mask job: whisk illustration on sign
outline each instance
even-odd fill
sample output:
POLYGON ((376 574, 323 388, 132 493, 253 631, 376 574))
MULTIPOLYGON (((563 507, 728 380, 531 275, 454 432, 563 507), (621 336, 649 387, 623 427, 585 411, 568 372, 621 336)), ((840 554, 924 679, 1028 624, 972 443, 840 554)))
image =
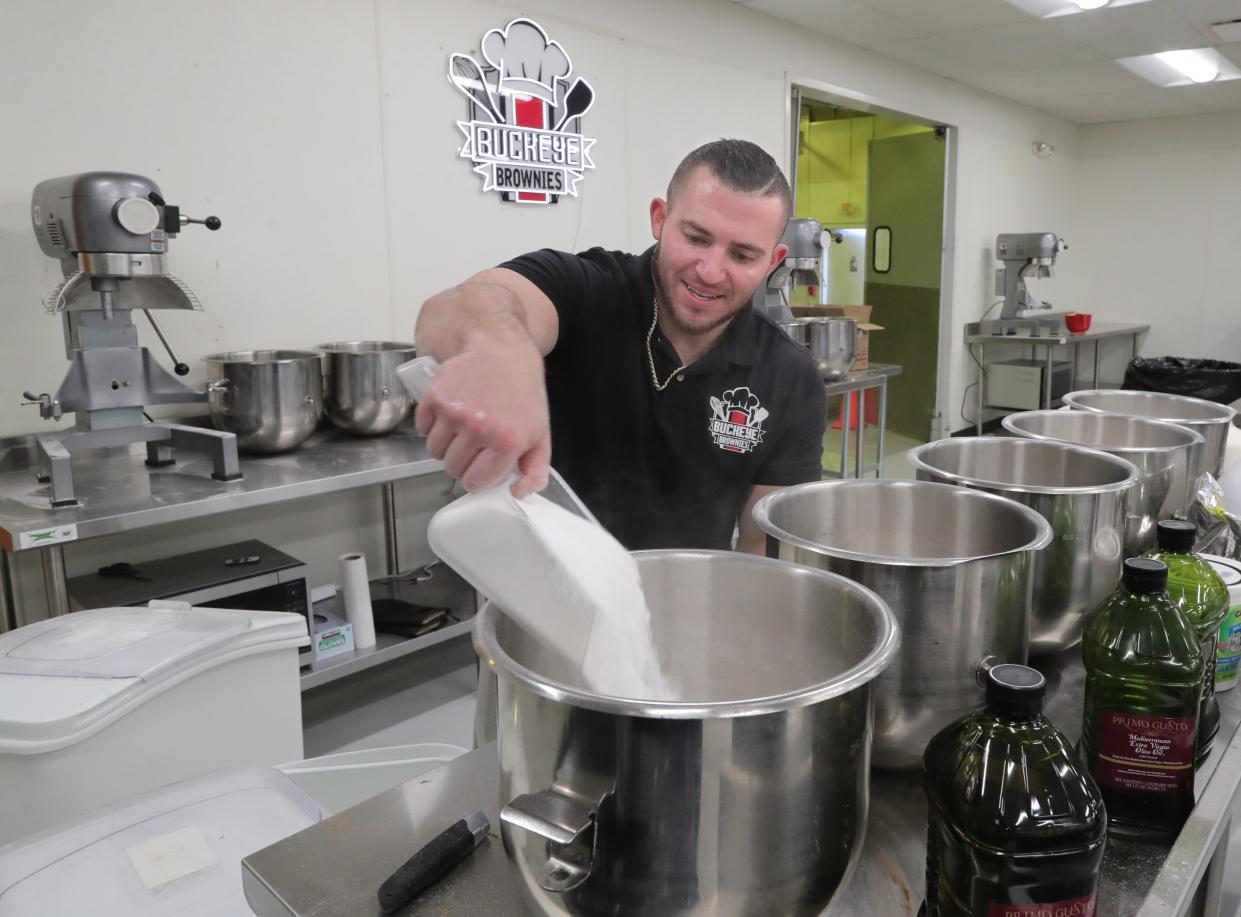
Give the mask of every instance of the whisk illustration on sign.
POLYGON ((520 203, 543 204, 556 203, 561 194, 578 195, 577 185, 586 170, 595 168, 589 152, 595 141, 580 134, 582 116, 594 105, 594 88, 581 77, 573 77, 572 63, 565 49, 532 19, 516 18, 501 29, 488 30, 481 43, 482 63, 463 53, 450 54, 448 79, 469 101, 469 120, 456 122, 466 139, 459 155, 474 162, 474 171, 484 177, 483 192, 497 190, 503 200, 520 203))

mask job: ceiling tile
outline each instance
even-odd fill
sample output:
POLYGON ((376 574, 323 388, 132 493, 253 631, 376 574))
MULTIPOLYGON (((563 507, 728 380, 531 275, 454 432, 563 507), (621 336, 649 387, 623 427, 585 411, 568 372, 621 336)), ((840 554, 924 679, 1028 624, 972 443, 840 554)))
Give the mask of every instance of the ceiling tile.
POLYGON ((861 0, 867 6, 910 24, 930 34, 944 34, 950 32, 990 26, 1031 21, 1035 18, 1028 13, 1007 3, 990 0, 861 0))
POLYGON ((1097 60, 1076 64, 1009 72, 989 80, 985 88, 991 92, 1036 104, 1037 100, 1123 91, 1144 88, 1147 84, 1138 76, 1111 60, 1097 60))
POLYGON ((1059 65, 1080 63, 1103 58, 1100 53, 1063 35, 1045 21, 1031 21, 1012 25, 997 26, 957 33, 949 37, 957 41, 962 51, 979 62, 1017 70, 1033 69, 1059 65))
POLYGON ((858 0, 751 0, 746 7, 816 30, 851 44, 869 46, 879 43, 919 37, 929 33, 868 7, 858 0))
POLYGON ((1177 15, 1188 24, 1197 28, 1201 28, 1214 22, 1231 20, 1241 18, 1241 2, 1237 0, 1162 0, 1163 5, 1177 15))
POLYGON ((1241 65, 1241 43, 1232 43, 1234 44, 1218 45, 1215 49, 1234 64, 1241 65))
POLYGON ((1186 102, 1200 111, 1241 111, 1241 79, 1235 79, 1177 88, 1184 92, 1186 102))
POLYGON ((971 85, 978 85, 978 80, 999 75, 1006 70, 977 38, 973 33, 958 33, 950 36, 934 36, 912 40, 876 45, 871 48, 880 54, 971 85))
POLYGON ((1192 114, 1201 111, 1192 105, 1187 94, 1179 88, 1166 88, 1148 86, 1134 90, 1086 94, 1046 100, 1035 107, 1080 123, 1098 123, 1108 121, 1134 120, 1192 114))
POLYGON ((1048 21, 1053 27, 1069 38, 1090 46, 1110 58, 1128 57, 1168 50, 1199 47, 1204 44, 1202 36, 1182 19, 1160 3, 1142 3, 1112 9, 1107 7, 1071 16, 1059 17, 1048 21))

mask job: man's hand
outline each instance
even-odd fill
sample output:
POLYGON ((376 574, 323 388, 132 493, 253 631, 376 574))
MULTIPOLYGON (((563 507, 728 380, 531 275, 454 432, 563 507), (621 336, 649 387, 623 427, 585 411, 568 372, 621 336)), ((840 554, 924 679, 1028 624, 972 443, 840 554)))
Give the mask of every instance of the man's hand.
POLYGON ((416 334, 418 354, 436 358, 440 365, 416 411, 416 428, 427 437, 429 454, 443 460, 446 471, 474 492, 499 484, 516 465, 519 478, 512 491, 519 498, 546 488, 551 449, 548 405, 543 370, 543 357, 555 344, 558 331, 557 315, 550 301, 532 282, 507 269, 491 269, 425 302, 420 314, 416 334))
POLYGON ((417 405, 416 429, 427 436, 429 454, 443 460, 447 473, 461 480, 468 491, 479 491, 500 483, 516 464, 520 477, 512 491, 517 498, 546 488, 551 449, 547 400, 541 356, 532 344, 490 342, 466 350, 441 364, 424 399, 417 405))

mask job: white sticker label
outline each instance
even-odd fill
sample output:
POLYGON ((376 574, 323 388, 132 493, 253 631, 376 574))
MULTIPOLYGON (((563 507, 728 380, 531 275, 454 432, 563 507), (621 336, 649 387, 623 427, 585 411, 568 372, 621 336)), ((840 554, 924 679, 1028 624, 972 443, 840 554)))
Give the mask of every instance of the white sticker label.
POLYGON ((78 536, 76 524, 70 524, 51 528, 20 533, 19 538, 20 549, 36 548, 76 540, 78 536))
POLYGON ((218 858, 197 826, 192 826, 127 848, 126 853, 144 885, 148 890, 157 888, 177 879, 217 864, 218 858))

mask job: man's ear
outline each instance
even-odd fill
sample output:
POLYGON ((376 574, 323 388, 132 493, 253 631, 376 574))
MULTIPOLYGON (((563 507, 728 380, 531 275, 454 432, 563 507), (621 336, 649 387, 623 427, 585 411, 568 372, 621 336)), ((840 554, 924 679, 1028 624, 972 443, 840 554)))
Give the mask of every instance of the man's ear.
POLYGON ((663 199, 658 197, 653 199, 650 205, 650 216, 652 236, 657 241, 661 240, 662 232, 667 218, 668 208, 667 202, 663 199))
POLYGON ((773 251, 770 263, 767 269, 768 275, 784 260, 788 253, 789 249, 787 244, 779 243, 773 251))

